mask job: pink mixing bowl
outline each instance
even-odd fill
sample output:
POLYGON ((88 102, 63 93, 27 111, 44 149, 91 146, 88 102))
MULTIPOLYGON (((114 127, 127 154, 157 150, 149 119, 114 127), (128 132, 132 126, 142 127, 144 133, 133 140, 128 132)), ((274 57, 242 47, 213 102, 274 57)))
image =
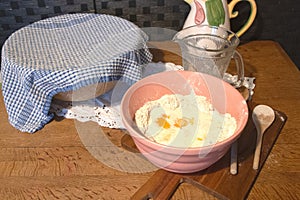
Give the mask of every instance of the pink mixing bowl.
POLYGON ((121 104, 121 115, 125 127, 130 134, 140 152, 151 162, 155 165, 166 170, 179 173, 190 173, 199 171, 207 168, 224 156, 231 146, 232 143, 239 137, 247 122, 248 118, 248 107, 242 95, 234 88, 229 84, 215 77, 201 73, 188 71, 171 71, 155 74, 147 77, 137 82, 129 88, 123 97, 121 104), (193 92, 198 95, 206 96, 208 100, 220 113, 229 113, 237 120, 237 128, 232 136, 227 139, 213 145, 191 148, 179 148, 160 144, 150 140, 141 133, 136 125, 134 118, 135 112, 147 102, 158 99, 166 94, 178 94, 187 95, 193 92))

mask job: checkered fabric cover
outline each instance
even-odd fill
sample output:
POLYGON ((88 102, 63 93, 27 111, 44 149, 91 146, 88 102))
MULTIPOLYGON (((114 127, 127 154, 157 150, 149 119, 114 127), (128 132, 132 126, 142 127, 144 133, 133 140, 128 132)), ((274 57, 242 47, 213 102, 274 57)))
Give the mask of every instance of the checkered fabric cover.
POLYGON ((9 116, 10 123, 16 128, 23 132, 33 133, 40 129, 53 118, 53 114, 49 112, 52 97, 59 92, 65 92, 78 89, 81 87, 101 82, 107 82, 117 80, 121 80, 132 84, 141 78, 141 66, 150 62, 152 57, 146 45, 147 37, 136 25, 124 19, 110 15, 90 14, 68 14, 50 18, 36 22, 17 31, 7 39, 2 49, 1 72, 3 81, 2 87, 5 105, 9 116))

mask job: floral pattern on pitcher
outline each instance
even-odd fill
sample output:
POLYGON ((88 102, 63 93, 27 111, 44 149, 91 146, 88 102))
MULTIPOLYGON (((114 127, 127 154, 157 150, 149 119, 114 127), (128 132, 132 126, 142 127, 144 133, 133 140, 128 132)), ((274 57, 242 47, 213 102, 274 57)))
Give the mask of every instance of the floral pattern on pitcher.
MULTIPOLYGON (((196 25, 202 25, 202 24, 214 26, 220 26, 226 28, 230 30, 230 19, 238 16, 238 12, 233 10, 236 4, 243 0, 232 0, 228 5, 226 0, 183 0, 190 5, 191 9, 185 21, 183 28, 185 28, 196 25)), ((257 12, 255 0, 245 0, 250 4, 251 12, 249 17, 247 21, 244 25, 236 34, 240 37, 250 27, 254 20, 257 12)))
POLYGON ((194 0, 194 2, 196 6, 196 11, 195 20, 195 24, 199 25, 203 23, 205 19, 205 14, 204 10, 201 5, 197 0, 194 0))
POLYGON ((187 19, 185 23, 184 28, 189 26, 196 25, 207 24, 213 26, 221 26, 219 25, 228 26, 224 24, 226 19, 227 14, 223 4, 222 0, 183 0, 186 2, 191 6, 191 10, 187 19))
POLYGON ((186 2, 190 4, 193 2, 194 2, 196 10, 194 21, 195 24, 198 25, 202 24, 205 20, 207 14, 207 20, 209 25, 215 26, 219 26, 225 23, 225 12, 222 1, 221 0, 185 0, 186 2), (205 5, 206 15, 203 7, 203 3, 205 5))
POLYGON ((214 26, 219 26, 224 24, 225 22, 225 11, 221 0, 206 0, 205 3, 205 4, 207 15, 208 24, 214 26))

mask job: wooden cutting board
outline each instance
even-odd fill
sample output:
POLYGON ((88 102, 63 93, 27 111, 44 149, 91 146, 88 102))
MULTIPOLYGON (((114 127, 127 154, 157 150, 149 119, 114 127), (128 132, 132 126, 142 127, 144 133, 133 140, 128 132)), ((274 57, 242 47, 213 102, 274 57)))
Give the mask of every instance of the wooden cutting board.
MULTIPOLYGON (((238 172, 236 175, 232 175, 229 168, 230 164, 230 150, 225 156, 212 166, 199 172, 190 174, 181 174, 169 172, 162 169, 156 171, 152 177, 135 193, 131 199, 135 200, 146 199, 156 199, 154 200, 170 199, 180 184, 185 183, 191 184, 217 199, 245 199, 248 195, 273 146, 287 119, 287 116, 283 113, 277 110, 275 110, 276 117, 274 122, 266 131, 264 135, 261 156, 260 165, 258 170, 253 170, 252 166, 253 162, 254 151, 256 140, 256 132, 254 124, 250 118, 238 141, 238 172)), ((132 139, 129 135, 125 135, 122 139, 122 147, 133 152, 138 152, 138 151, 132 139)), ((248 103, 249 109, 249 117, 251 116, 255 103, 248 103)))

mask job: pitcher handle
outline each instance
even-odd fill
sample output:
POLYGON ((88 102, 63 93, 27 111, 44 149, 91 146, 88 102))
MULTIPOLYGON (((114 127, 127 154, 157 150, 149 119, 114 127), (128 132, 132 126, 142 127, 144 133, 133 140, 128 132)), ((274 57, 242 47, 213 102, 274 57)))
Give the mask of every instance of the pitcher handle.
POLYGON ((243 26, 236 34, 239 37, 247 31, 250 27, 254 21, 255 18, 257 13, 257 8, 255 0, 232 0, 228 5, 229 17, 230 19, 238 16, 238 11, 233 12, 233 10, 236 4, 242 1, 247 1, 249 2, 251 7, 250 14, 250 15, 247 21, 243 26))
POLYGON ((235 51, 232 57, 235 61, 237 73, 238 78, 237 78, 236 82, 232 84, 235 88, 237 88, 241 87, 244 81, 244 64, 241 54, 237 51, 235 51))

